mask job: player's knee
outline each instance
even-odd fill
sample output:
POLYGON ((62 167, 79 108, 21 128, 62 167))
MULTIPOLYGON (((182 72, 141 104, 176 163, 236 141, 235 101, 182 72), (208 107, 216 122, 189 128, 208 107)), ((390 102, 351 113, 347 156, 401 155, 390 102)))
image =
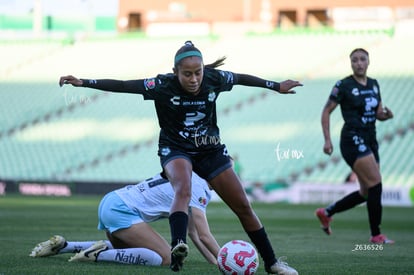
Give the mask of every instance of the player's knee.
POLYGON ((376 185, 382 181, 381 178, 380 174, 379 173, 377 174, 371 174, 366 176, 362 178, 361 177, 360 183, 363 187, 363 188, 367 190, 372 187, 376 185))
POLYGON ((243 218, 245 217, 247 218, 255 215, 251 206, 249 202, 247 201, 240 201, 242 202, 238 202, 238 204, 233 207, 232 208, 235 213, 239 218, 243 218))
POLYGON ((191 183, 186 181, 176 181, 178 182, 174 182, 173 186, 175 194, 175 197, 180 198, 180 200, 187 200, 189 201, 191 197, 191 183))
POLYGON ((177 189, 175 192, 175 197, 181 201, 187 201, 189 202, 191 198, 191 189, 183 188, 185 189, 177 189))

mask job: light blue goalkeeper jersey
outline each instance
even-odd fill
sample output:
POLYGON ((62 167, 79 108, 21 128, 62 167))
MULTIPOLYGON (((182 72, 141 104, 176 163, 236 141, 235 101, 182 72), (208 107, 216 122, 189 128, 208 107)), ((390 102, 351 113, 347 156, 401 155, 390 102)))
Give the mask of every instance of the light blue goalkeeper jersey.
MULTIPOLYGON (((158 174, 135 185, 129 185, 114 191, 124 202, 130 209, 139 213, 145 222, 151 222, 163 218, 167 218, 174 198, 174 191, 170 182, 159 174, 158 174)), ((211 198, 211 192, 206 181, 193 172, 192 175, 192 196, 188 207, 194 207, 200 209, 205 213, 208 204, 211 198)))

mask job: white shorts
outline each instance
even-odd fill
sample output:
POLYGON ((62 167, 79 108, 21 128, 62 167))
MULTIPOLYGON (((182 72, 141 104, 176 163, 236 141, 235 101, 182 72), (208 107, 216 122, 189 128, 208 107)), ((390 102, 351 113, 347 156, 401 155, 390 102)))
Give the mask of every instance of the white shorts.
POLYGON ((99 218, 98 229, 101 230, 105 230, 111 233, 121 229, 125 229, 130 227, 134 224, 140 223, 144 222, 144 221, 139 213, 129 208, 118 195, 114 192, 110 192, 104 196, 99 205, 98 212, 98 220, 99 218))

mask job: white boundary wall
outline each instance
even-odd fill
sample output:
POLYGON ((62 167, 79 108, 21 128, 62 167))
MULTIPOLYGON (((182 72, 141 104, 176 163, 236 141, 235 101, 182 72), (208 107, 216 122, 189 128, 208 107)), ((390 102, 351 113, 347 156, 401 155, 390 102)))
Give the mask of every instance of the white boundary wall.
MULTIPOLYGON (((289 202, 297 204, 304 203, 319 203, 324 204, 331 203, 354 191, 359 189, 359 183, 351 184, 335 185, 315 183, 295 182, 289 189, 289 202)), ((414 187, 391 187, 383 186, 382 200, 383 206, 414 206, 413 198, 410 197, 410 192, 414 193, 414 187)))

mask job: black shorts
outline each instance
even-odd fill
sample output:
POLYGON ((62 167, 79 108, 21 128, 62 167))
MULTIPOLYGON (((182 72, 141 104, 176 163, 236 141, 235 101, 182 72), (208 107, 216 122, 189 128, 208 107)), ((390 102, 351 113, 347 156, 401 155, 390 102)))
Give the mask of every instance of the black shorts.
POLYGON ((341 153, 344 159, 348 165, 352 168, 354 164, 357 159, 368 155, 372 153, 376 160, 378 164, 379 162, 378 144, 375 135, 367 135, 361 134, 356 131, 352 131, 346 132, 343 131, 341 134, 340 147, 341 153))
POLYGON ((159 148, 158 154, 160 157, 161 166, 163 167, 170 161, 179 158, 184 158, 191 162, 193 167, 193 171, 203 178, 208 181, 212 179, 224 171, 232 166, 231 160, 224 143, 218 147, 212 150, 199 152, 186 152, 182 150, 176 148, 168 147, 164 146, 159 148))

